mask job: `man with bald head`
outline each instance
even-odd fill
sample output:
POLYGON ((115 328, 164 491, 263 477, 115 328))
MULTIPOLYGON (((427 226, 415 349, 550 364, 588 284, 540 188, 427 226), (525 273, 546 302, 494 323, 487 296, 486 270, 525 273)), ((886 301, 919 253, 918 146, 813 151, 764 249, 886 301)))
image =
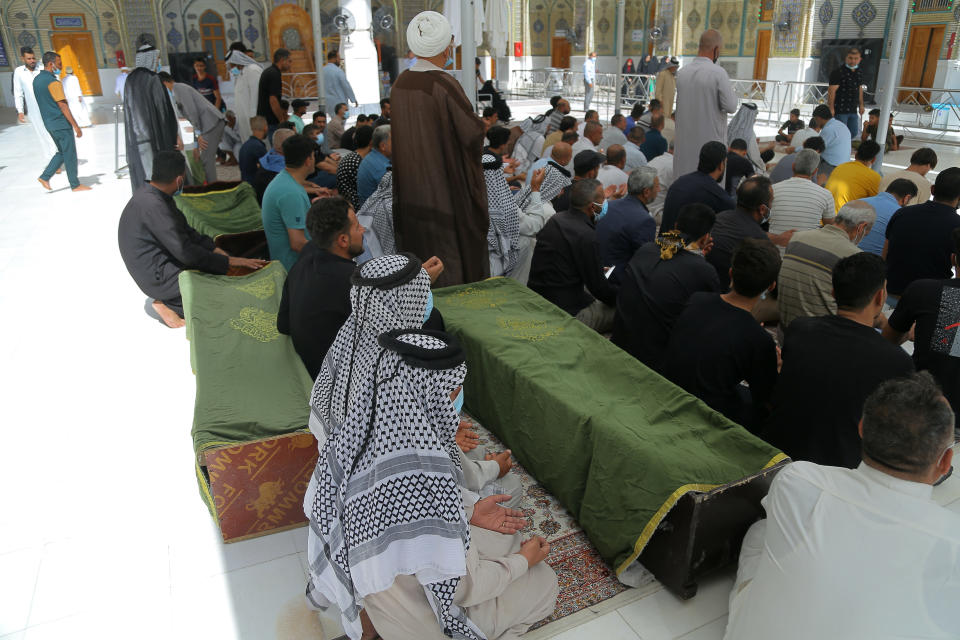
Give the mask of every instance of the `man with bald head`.
POLYGON ((676 77, 677 93, 675 150, 674 155, 674 175, 685 175, 697 169, 700 150, 705 143, 713 140, 727 144, 727 114, 736 112, 738 101, 726 71, 716 63, 722 47, 722 37, 716 30, 710 29, 701 35, 697 57, 678 71, 676 77))
MULTIPOLYGON (((584 128, 584 132, 577 142, 572 145, 572 156, 575 157, 580 152, 586 150, 600 152, 600 143, 603 137, 603 126, 598 122, 589 120, 584 128)), ((568 171, 573 171, 572 163, 567 165, 568 171)))

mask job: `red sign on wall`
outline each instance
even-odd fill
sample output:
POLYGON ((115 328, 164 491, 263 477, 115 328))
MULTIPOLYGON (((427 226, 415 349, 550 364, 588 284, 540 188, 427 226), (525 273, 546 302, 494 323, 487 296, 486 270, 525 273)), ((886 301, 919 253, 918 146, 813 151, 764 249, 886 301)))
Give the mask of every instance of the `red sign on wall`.
POLYGON ((125 58, 123 50, 116 50, 115 52, 117 65, 119 67, 117 68, 126 66, 125 63, 125 58))
POLYGON ((523 53, 523 42, 514 42, 514 57, 522 57, 523 53))

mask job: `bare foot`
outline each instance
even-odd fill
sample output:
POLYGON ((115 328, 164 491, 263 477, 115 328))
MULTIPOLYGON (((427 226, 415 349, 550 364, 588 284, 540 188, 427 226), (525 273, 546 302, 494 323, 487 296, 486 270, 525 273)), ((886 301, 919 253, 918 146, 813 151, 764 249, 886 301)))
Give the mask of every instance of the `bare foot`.
POLYGON ((51 187, 48 181, 41 178, 38 178, 38 180, 43 187, 47 190, 51 190, 51 187))
POLYGON ((76 192, 81 191, 87 191, 91 190, 91 187, 86 185, 82 184, 72 189, 72 191, 76 192))
POLYGON ((154 309, 160 316, 164 323, 171 328, 181 328, 185 326, 185 321, 171 309, 159 301, 154 301, 152 305, 154 309))

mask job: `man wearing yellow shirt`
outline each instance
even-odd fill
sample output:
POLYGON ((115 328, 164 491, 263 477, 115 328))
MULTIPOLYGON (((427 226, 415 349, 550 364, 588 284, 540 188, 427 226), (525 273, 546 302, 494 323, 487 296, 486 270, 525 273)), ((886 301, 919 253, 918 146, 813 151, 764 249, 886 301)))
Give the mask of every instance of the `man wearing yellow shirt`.
POLYGON ((848 202, 878 195, 881 176, 872 168, 880 149, 879 144, 872 140, 862 142, 856 153, 855 160, 841 164, 833 170, 825 186, 833 195, 837 211, 848 202))

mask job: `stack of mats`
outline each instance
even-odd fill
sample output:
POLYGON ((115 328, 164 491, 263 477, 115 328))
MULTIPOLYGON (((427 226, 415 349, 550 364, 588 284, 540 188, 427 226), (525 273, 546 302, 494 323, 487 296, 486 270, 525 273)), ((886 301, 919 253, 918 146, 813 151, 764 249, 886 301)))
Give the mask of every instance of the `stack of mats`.
POLYGON ((247 182, 217 182, 209 185, 185 188, 183 193, 174 196, 176 204, 183 213, 191 227, 201 233, 215 238, 219 235, 239 233, 262 229, 261 209, 257 201, 254 189, 247 182))
MULTIPOLYGON (((505 443, 523 466, 573 514, 601 555, 620 575, 636 560, 672 507, 691 492, 709 492, 718 487, 725 489, 786 459, 784 455, 651 370, 565 312, 511 279, 497 278, 478 283, 435 290, 434 298, 449 331, 458 337, 466 352, 468 371, 465 383, 466 409, 505 443)), ((724 540, 719 543, 735 551, 741 540, 724 540)), ((755 514, 738 525, 741 536, 755 514)), ((749 499, 755 513, 759 513, 759 497, 749 499)))
POLYGON ((318 457, 317 442, 307 429, 311 381, 288 336, 278 333, 276 326, 277 311, 286 274, 280 262, 272 262, 262 269, 242 277, 219 276, 192 271, 182 271, 179 281, 185 312, 187 337, 190 342, 191 365, 196 377, 196 397, 192 431, 197 476, 202 496, 219 524, 225 541, 239 540, 303 524, 302 500, 318 457))

